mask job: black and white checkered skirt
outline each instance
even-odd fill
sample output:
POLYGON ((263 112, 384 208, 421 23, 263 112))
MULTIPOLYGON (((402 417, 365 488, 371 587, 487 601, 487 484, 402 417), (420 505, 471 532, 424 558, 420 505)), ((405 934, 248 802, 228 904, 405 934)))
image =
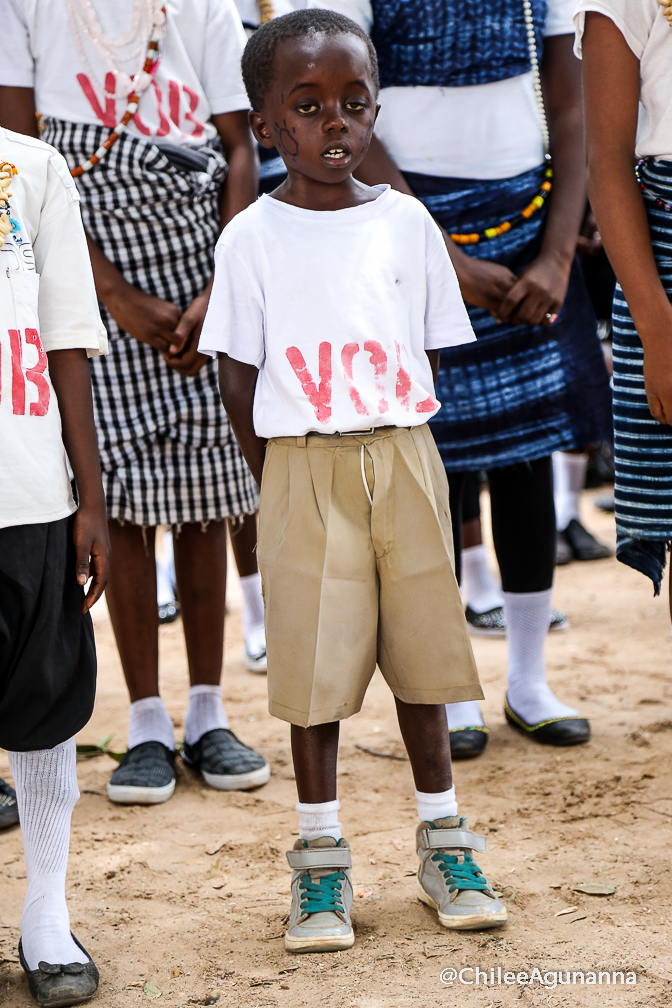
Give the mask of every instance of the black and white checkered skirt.
MULTIPOLYGON (((235 440, 219 397, 216 362, 209 362, 192 378, 172 370, 158 351, 122 331, 101 304, 101 312, 110 337, 110 355, 91 359, 91 367, 98 438, 109 517, 144 526, 208 521, 254 513, 258 506, 257 488, 235 440)), ((210 150, 208 172, 186 171, 172 165, 158 147, 142 139, 123 135, 100 164, 77 180, 82 202, 82 214, 87 233, 130 283, 144 291, 175 304, 182 311, 204 290, 212 271, 213 253, 219 230, 219 195, 227 167, 219 150, 210 150)), ((45 118, 43 139, 58 149, 72 167, 89 158, 110 132, 103 127, 45 118)))

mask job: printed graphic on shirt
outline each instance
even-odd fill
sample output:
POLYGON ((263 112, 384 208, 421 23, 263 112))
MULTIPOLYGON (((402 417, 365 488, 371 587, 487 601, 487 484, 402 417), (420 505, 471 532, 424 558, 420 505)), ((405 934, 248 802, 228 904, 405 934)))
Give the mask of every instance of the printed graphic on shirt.
MULTIPOLYGON (((154 78, 149 89, 143 93, 138 109, 132 117, 133 124, 142 136, 167 137, 171 131, 171 122, 179 131, 181 136, 197 140, 202 138, 205 130, 205 124, 197 115, 201 97, 195 90, 185 83, 170 78, 162 81, 154 78), (148 126, 143 119, 143 113, 153 127, 148 126)), ((92 82, 87 74, 79 72, 75 77, 96 118, 105 126, 111 129, 117 125, 126 108, 130 95, 125 99, 114 98, 115 80, 114 73, 108 72, 105 78, 104 107, 99 99, 92 82)))

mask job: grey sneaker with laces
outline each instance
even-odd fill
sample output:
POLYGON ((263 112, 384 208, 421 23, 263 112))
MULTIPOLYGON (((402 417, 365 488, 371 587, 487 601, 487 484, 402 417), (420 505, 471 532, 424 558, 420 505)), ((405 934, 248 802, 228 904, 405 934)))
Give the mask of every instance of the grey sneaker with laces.
POLYGON ((288 926, 285 936, 285 948, 292 952, 327 952, 350 948, 354 943, 354 934, 350 918, 353 896, 350 874, 351 864, 351 852, 346 839, 335 840, 332 836, 324 836, 308 841, 299 838, 286 856, 293 871, 291 887, 292 900, 288 926))
POLYGON ((486 839, 469 831, 466 819, 456 816, 419 824, 416 837, 420 865, 418 871, 417 894, 419 901, 437 911, 440 925, 450 929, 465 930, 488 928, 504 924, 507 919, 507 912, 473 858, 471 851, 486 852, 486 839))

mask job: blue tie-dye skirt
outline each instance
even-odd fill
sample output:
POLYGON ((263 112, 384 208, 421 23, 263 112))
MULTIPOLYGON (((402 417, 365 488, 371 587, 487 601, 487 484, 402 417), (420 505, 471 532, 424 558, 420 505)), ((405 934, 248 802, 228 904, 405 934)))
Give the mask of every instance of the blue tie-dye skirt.
MULTIPOLYGON (((484 309, 467 305, 477 343, 442 350, 436 393, 443 406, 430 423, 446 469, 450 471, 470 471, 500 467, 543 457, 558 449, 578 447, 612 436, 611 398, 607 373, 597 333, 595 315, 577 262, 573 266, 566 300, 555 324, 544 327, 499 323, 484 309)), ((537 194, 544 179, 544 166, 503 181, 447 178, 408 173, 406 177, 412 189, 440 224, 450 232, 479 232, 517 215, 537 194)), ((501 237, 461 248, 473 257, 497 261, 518 273, 538 255, 545 218, 545 208, 501 237)))
MULTIPOLYGON (((614 298, 613 315, 615 493, 615 509, 618 538, 617 559, 651 577, 658 595, 666 557, 666 548, 672 540, 672 427, 657 422, 650 413, 645 392, 643 372, 643 348, 621 289, 617 285, 614 298)), ((660 277, 668 296, 672 301, 672 212, 656 206, 655 197, 672 204, 672 162, 649 159, 641 167, 641 179, 653 195, 644 194, 653 250, 660 277)))

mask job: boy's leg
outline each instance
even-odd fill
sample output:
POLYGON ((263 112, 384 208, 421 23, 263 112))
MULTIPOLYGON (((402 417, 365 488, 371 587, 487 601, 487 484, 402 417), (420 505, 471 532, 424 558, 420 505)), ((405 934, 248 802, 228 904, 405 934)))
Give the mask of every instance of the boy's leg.
POLYGON ((16 787, 25 855, 28 888, 21 920, 21 950, 26 970, 37 971, 39 962, 53 965, 77 963, 89 964, 84 972, 58 975, 58 971, 32 979, 41 983, 41 994, 45 993, 44 984, 51 989, 54 1003, 77 1003, 55 999, 55 991, 64 998, 69 993, 83 1000, 93 995, 98 984, 98 974, 89 957, 72 939, 65 893, 65 882, 69 849, 71 814, 79 795, 76 772, 76 746, 74 737, 52 749, 27 752, 8 752, 9 762, 16 787))
POLYGON ((199 769, 207 783, 220 790, 248 789, 266 783, 270 776, 270 769, 264 758, 240 742, 229 729, 227 716, 222 702, 220 681, 223 663, 227 560, 227 529, 225 520, 209 522, 204 528, 198 523, 186 523, 174 534, 175 568, 188 659, 190 680, 189 705, 185 718, 185 745, 183 754, 186 761, 199 769))
POLYGON ((438 911, 439 922, 450 929, 467 930, 496 926, 506 921, 507 913, 472 856, 472 851, 485 851, 485 839, 470 832, 465 819, 459 817, 452 777, 449 734, 444 705, 407 704, 395 698, 400 729, 408 752, 416 787, 415 795, 420 823, 417 832, 417 848, 420 861, 417 894, 420 901, 438 911))
POLYGON ((264 622, 264 604, 262 595, 261 578, 258 570, 256 553, 257 541, 257 514, 241 516, 236 522, 228 521, 231 543, 238 572, 243 601, 243 629, 245 640, 243 655, 244 664, 249 671, 263 673, 267 671, 266 641, 264 622))

